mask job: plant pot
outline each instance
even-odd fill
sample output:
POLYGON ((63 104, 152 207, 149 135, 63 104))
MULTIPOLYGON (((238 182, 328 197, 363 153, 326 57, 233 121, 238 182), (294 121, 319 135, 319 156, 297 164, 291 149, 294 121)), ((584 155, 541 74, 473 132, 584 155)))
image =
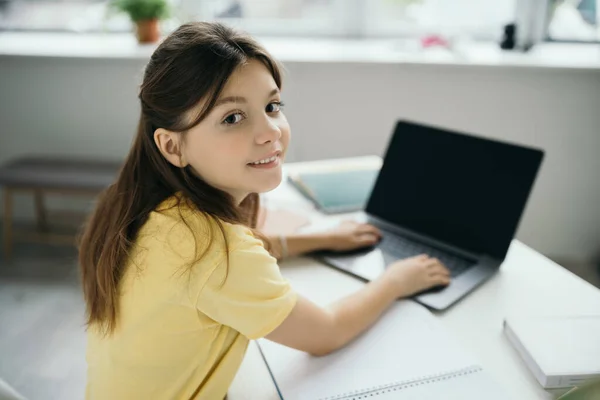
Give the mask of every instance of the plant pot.
POLYGON ((158 19, 151 19, 149 20, 142 20, 136 22, 136 35, 139 43, 154 43, 158 41, 160 37, 160 33, 158 23, 158 19))

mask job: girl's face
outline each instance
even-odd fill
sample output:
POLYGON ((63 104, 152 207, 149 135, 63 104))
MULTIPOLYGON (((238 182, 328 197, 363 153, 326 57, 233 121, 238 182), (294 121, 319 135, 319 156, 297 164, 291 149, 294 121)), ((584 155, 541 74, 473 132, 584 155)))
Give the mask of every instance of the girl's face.
MULTIPOLYGON (((260 193, 270 191, 280 184, 282 176, 282 164, 290 139, 290 127, 280 107, 280 92, 270 72, 260 61, 252 60, 240 67, 232 74, 214 108, 202 122, 188 131, 184 137, 171 137, 179 151, 181 166, 190 165, 196 173, 207 183, 230 194, 239 204, 250 192, 260 193)), ((162 149, 169 148, 168 143, 159 144, 169 139, 160 139, 161 134, 157 131, 155 139, 162 149)))

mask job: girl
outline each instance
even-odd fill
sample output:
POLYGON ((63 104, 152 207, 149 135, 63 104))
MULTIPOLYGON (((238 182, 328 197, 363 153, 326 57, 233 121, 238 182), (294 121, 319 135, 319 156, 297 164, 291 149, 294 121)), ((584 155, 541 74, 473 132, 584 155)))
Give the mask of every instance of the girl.
POLYGON ((249 340, 262 337, 319 356, 341 348, 370 326, 392 302, 428 288, 449 283, 449 271, 436 260, 424 255, 391 264, 382 276, 354 294, 324 310, 296 293, 280 273, 275 257, 285 252, 296 254, 321 248, 345 250, 375 243, 380 234, 373 226, 353 224, 326 236, 298 237, 285 241, 271 241, 255 229, 259 193, 270 191, 280 184, 282 163, 290 141, 290 129, 282 110, 280 67, 254 39, 216 23, 194 23, 181 26, 156 49, 146 68, 140 92, 141 114, 137 135, 117 181, 99 198, 97 207, 85 229, 80 246, 80 263, 88 320, 88 378, 87 399, 223 399, 245 354, 249 340))

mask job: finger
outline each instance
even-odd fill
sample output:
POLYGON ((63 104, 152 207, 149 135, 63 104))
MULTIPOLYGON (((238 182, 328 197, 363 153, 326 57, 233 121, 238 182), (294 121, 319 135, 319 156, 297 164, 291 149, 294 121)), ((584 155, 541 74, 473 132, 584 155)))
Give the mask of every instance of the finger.
POLYGON ((376 235, 371 233, 366 233, 357 237, 357 243, 360 245, 368 246, 376 244, 380 238, 376 235))
POLYGON ((382 235, 380 230, 376 227, 372 225, 368 224, 361 224, 356 228, 357 233, 362 234, 366 234, 368 233, 376 235, 379 237, 382 235))
POLYGON ((451 278, 447 276, 439 275, 437 275, 431 278, 434 285, 442 285, 446 286, 450 284, 451 280, 451 278))
POLYGON ((430 258, 427 262, 429 266, 433 267, 440 266, 443 268, 447 269, 443 263, 437 258, 433 257, 435 258, 430 258))
POLYGON ((440 267, 444 272, 444 273, 448 274, 452 274, 451 273, 450 269, 445 266, 445 265, 440 263, 439 265, 439 269, 440 267))
POLYGON ((439 265, 441 265, 441 263, 438 258, 433 257, 435 258, 428 258, 426 261, 427 266, 432 269, 439 265))
POLYGON ((429 268, 429 271, 431 275, 439 274, 448 276, 451 275, 451 271, 446 267, 441 264, 435 264, 434 266, 429 268))
POLYGON ((433 277, 434 276, 441 276, 450 277, 451 275, 450 271, 446 269, 437 269, 437 268, 429 272, 429 276, 433 277))
POLYGON ((426 262, 429 258, 429 256, 425 254, 421 254, 414 256, 409 258, 409 259, 422 262, 426 262))

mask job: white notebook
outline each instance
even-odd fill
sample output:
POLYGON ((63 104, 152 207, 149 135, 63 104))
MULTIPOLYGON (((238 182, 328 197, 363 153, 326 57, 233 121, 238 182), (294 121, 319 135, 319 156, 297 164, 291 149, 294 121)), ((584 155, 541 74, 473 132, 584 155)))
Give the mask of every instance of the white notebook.
POLYGON ((572 316, 524 316, 507 318, 504 325, 504 332, 542 387, 547 388, 557 388, 577 386, 600 379, 600 315, 574 315, 572 316))
POLYGON ((373 327, 343 349, 324 357, 315 357, 264 339, 257 342, 282 399, 295 400, 406 399, 436 399, 455 400, 506 399, 498 386, 486 375, 473 357, 463 351, 428 310, 412 301, 402 301, 393 305, 373 327))

